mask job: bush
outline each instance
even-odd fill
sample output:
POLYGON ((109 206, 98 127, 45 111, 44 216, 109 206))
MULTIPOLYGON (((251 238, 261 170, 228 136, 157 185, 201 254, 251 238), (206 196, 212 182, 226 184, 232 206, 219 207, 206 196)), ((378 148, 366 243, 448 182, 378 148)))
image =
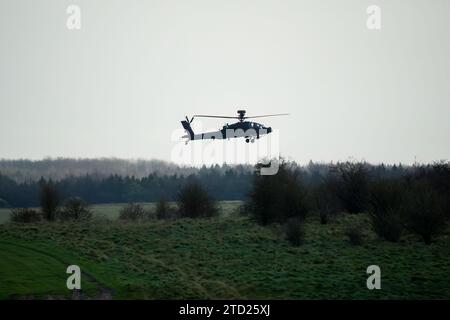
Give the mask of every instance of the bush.
POLYGON ((442 161, 435 163, 432 167, 432 177, 431 182, 435 191, 439 194, 442 199, 443 204, 446 212, 447 218, 450 218, 450 163, 442 161))
POLYGON ((279 167, 278 173, 274 175, 255 175, 253 182, 253 189, 250 194, 249 199, 246 206, 253 218, 262 225, 267 225, 275 222, 280 223, 284 223, 290 218, 294 218, 305 219, 308 209, 306 194, 300 179, 300 172, 288 163, 282 162, 279 167))
POLYGON ((381 180, 371 185, 369 214, 371 221, 372 227, 375 233, 381 238, 390 241, 395 242, 399 241, 404 228, 403 229, 402 208, 403 200, 402 185, 397 181, 389 181, 381 180))
POLYGON ((435 163, 431 166, 423 166, 415 167, 415 171, 413 175, 409 177, 410 182, 413 181, 422 181, 422 183, 427 183, 436 193, 440 197, 443 204, 446 212, 447 218, 450 218, 450 162, 441 161, 435 163))
POLYGON ((44 218, 48 221, 54 221, 56 218, 58 213, 59 207, 61 201, 61 197, 58 190, 56 188, 51 182, 41 184, 40 193, 40 202, 41 208, 44 218))
POLYGON ((361 231, 359 227, 355 226, 350 226, 345 232, 345 233, 349 240, 349 243, 352 245, 361 245, 363 241, 363 236, 361 231))
POLYGON ((249 206, 248 208, 248 203, 245 203, 244 201, 244 203, 236 207, 234 211, 232 212, 237 216, 244 216, 248 217, 250 210, 249 206))
POLYGON ((160 198, 157 203, 156 206, 156 218, 159 219, 166 219, 164 220, 170 219, 174 219, 177 217, 177 213, 175 209, 170 206, 170 205, 164 198, 160 198))
POLYGON ((17 209, 12 209, 10 217, 11 222, 26 223, 32 223, 39 222, 41 219, 41 215, 35 210, 27 208, 15 208, 17 209))
POLYGON ((339 200, 334 192, 333 192, 329 177, 326 177, 313 191, 312 200, 315 210, 319 215, 321 225, 322 224, 326 224, 335 216, 341 211, 339 200))
POLYGON ((332 175, 334 175, 334 179, 329 181, 334 184, 333 185, 334 192, 339 199, 344 209, 349 213, 356 214, 365 211, 367 208, 369 196, 369 179, 367 167, 367 164, 363 163, 358 163, 346 162, 344 163, 339 163, 331 168, 332 175))
POLYGON ((218 211, 217 203, 209 194, 198 182, 192 182, 185 185, 180 191, 177 196, 177 201, 179 213, 181 217, 197 218, 210 217, 215 215, 218 211))
POLYGON ((59 217, 63 220, 87 220, 91 218, 93 213, 87 203, 80 198, 76 197, 72 197, 65 201, 63 208, 60 212, 59 217))
POLYGON ((144 220, 146 217, 146 212, 144 208, 140 205, 138 204, 130 203, 121 209, 119 214, 119 218, 120 220, 131 221, 135 222, 144 220))
POLYGON ((421 181, 414 181, 409 187, 406 198, 405 209, 405 215, 407 218, 407 225, 410 230, 420 236, 426 244, 431 244, 433 238, 442 232, 445 228, 446 224, 445 205, 442 198, 427 182, 421 181))
POLYGON ((167 215, 169 208, 168 202, 163 198, 160 198, 157 203, 156 206, 156 215, 158 219, 164 219, 168 216, 167 215))
POLYGON ((286 239, 294 246, 299 246, 303 244, 304 242, 304 235, 303 220, 300 218, 290 218, 285 225, 285 229, 286 239))
POLYGON ((400 239, 404 229, 403 222, 400 216, 399 217, 400 212, 392 209, 388 209, 381 214, 371 214, 372 226, 373 230, 379 237, 388 241, 394 242, 398 242, 400 239))

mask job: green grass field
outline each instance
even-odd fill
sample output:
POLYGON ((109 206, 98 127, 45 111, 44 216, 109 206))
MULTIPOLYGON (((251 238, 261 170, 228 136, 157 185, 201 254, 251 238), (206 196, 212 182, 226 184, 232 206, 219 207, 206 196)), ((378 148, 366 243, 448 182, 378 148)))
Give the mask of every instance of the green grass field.
POLYGON ((182 219, 174 221, 153 221, 140 224, 128 223, 102 217, 116 218, 119 206, 95 206, 96 218, 88 223, 60 223, 18 224, 5 223, 0 226, 0 298, 69 298, 73 296, 65 287, 67 276, 65 270, 69 264, 79 265, 83 273, 82 287, 86 297, 99 298, 106 292, 106 297, 117 299, 167 299, 197 298, 291 299, 450 299, 450 231, 446 233, 430 246, 426 246, 416 238, 408 235, 399 244, 378 240, 370 230, 367 215, 343 215, 329 225, 320 225, 316 217, 310 217, 307 222, 305 243, 299 247, 293 247, 285 239, 279 226, 261 227, 248 218, 234 214, 239 202, 222 203, 223 211, 222 216, 206 219, 182 219), (382 276, 382 289, 370 291, 366 287, 366 267, 373 264, 380 265, 382 276), (348 243, 345 233, 347 226, 356 223, 363 227, 365 236, 362 246, 354 246, 348 243))

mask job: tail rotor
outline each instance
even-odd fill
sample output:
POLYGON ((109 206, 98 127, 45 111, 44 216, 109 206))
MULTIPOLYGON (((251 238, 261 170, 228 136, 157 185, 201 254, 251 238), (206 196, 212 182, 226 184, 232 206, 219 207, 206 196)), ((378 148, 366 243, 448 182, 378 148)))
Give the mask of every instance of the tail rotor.
POLYGON ((189 118, 186 116, 185 117, 186 120, 190 125, 194 119, 194 115, 191 119, 190 121, 189 118))
POLYGON ((188 138, 188 139, 185 143, 187 144, 188 141, 194 139, 194 133, 190 125, 192 122, 194 118, 194 115, 189 121, 189 119, 186 115, 185 117, 186 121, 181 121, 183 127, 188 134, 188 135, 183 136, 182 138, 188 138))

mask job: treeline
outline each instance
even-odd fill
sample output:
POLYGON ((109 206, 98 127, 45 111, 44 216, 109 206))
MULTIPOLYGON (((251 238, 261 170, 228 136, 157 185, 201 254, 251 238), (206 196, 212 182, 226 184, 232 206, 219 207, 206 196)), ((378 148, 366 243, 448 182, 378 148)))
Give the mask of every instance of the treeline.
POLYGON ((117 175, 113 175, 103 178, 94 175, 74 176, 66 177, 60 180, 55 180, 42 178, 36 181, 23 182, 19 183, 0 173, 0 207, 36 207, 39 203, 39 191, 41 186, 51 182, 65 198, 72 197, 79 197, 92 204, 100 203, 154 202, 163 197, 169 201, 174 201, 177 194, 181 187, 193 181, 200 182, 217 200, 243 200, 250 190, 252 172, 234 168, 223 172, 212 167, 200 169, 196 174, 184 175, 167 175, 161 176, 154 173, 142 178, 130 177, 124 177, 117 175))
MULTIPOLYGON (((18 183, 38 181, 42 179, 57 181, 70 177, 83 177, 88 176, 98 180, 105 179, 112 176, 127 177, 133 177, 140 179, 153 175, 160 177, 167 176, 187 176, 201 173, 208 169, 224 175, 229 170, 239 173, 248 173, 254 170, 253 166, 249 165, 215 165, 209 168, 203 167, 195 167, 181 166, 168 162, 160 160, 130 160, 111 158, 87 159, 55 158, 57 159, 48 158, 41 160, 29 160, 25 159, 13 160, 0 159, 0 174, 9 178, 18 183)), ((371 174, 385 176, 402 176, 411 171, 414 167, 401 165, 381 165, 370 166, 371 174)), ((308 165, 302 167, 303 172, 311 175, 311 179, 317 183, 318 179, 329 171, 333 164, 321 163, 315 163, 311 161, 308 165)))
MULTIPOLYGON (((68 159, 48 160, 39 161, 19 160, 0 160, 0 207, 34 207, 38 205, 39 187, 48 182, 52 182, 65 197, 79 197, 90 203, 117 203, 140 202, 153 202, 163 197, 169 201, 173 201, 180 187, 195 180, 205 187, 216 200, 242 200, 246 199, 250 191, 254 168, 249 165, 239 165, 233 166, 227 165, 196 168, 188 167, 180 167, 173 164, 155 160, 141 162, 113 159, 84 159, 80 160, 68 159), (149 171, 153 171, 143 177, 143 172, 149 171), (36 179, 38 173, 43 175, 36 179)), ((315 163, 311 162, 306 166, 297 166, 306 184, 314 186, 320 183, 322 179, 333 168, 333 164, 315 163)), ((415 168, 401 165, 367 165, 368 173, 371 177, 397 177, 404 176, 415 168)))
MULTIPOLYGON (((153 172, 145 176, 140 175, 127 175, 116 173, 122 165, 133 166, 131 161, 110 159, 87 160, 56 159, 31 162, 24 160, 9 161, 4 160, 0 162, 3 166, 10 169, 6 172, 0 171, 0 207, 37 207, 40 186, 50 182, 57 188, 64 197, 79 197, 92 204, 103 203, 155 202, 162 198, 173 201, 181 187, 191 182, 196 181, 206 188, 216 200, 245 200, 249 194, 254 173, 254 168, 248 165, 231 166, 227 165, 196 168, 184 168, 165 163, 164 168, 177 168, 177 173, 165 174, 158 172, 153 172), (81 163, 85 173, 81 175, 74 175, 74 169, 69 168, 72 161, 81 163), (101 174, 97 171, 99 163, 106 165, 101 174), (44 172, 48 175, 35 179, 36 172, 44 172), (92 168, 88 168, 90 161, 97 164, 92 168), (27 172, 35 172, 31 177, 26 176, 27 172), (107 170, 111 170, 110 174, 106 174, 107 170), (33 163, 37 166, 33 170, 33 163), (111 168, 107 166, 114 163, 111 168), (11 171, 16 173, 11 176, 11 171)), ((299 166, 294 164, 299 171, 305 184, 309 187, 314 188, 337 166, 333 164, 315 163, 311 162, 306 166, 299 166)), ((369 179, 398 178, 410 174, 417 169, 416 167, 397 165, 374 165, 364 164, 369 179)))
MULTIPOLYGON (((139 179, 154 174, 158 176, 188 175, 198 173, 202 168, 182 166, 169 162, 155 159, 151 160, 131 160, 112 158, 86 159, 56 158, 57 159, 48 158, 41 160, 29 160, 25 159, 13 160, 0 159, 0 173, 10 178, 19 183, 24 182, 37 181, 42 178, 56 180, 60 180, 70 176, 76 177, 89 175, 98 178, 106 178, 112 175, 116 175, 122 177, 134 177, 139 179)), ((224 165, 222 166, 214 166, 215 170, 224 173, 230 168, 234 168, 239 170, 252 171, 251 165, 230 166, 224 165)))

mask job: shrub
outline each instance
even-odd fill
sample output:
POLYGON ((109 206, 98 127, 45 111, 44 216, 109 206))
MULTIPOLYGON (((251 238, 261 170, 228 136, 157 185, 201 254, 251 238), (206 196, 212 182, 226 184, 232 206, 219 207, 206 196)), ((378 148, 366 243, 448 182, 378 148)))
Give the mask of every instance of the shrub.
POLYGON ((334 175, 334 179, 330 181, 333 185, 333 189, 340 201, 344 209, 349 213, 353 214, 362 212, 367 209, 369 194, 369 179, 367 167, 367 164, 358 162, 359 163, 346 162, 344 163, 339 163, 331 168, 332 175, 334 175))
POLYGON ((410 181, 422 181, 422 183, 426 183, 435 191, 436 195, 440 197, 446 212, 447 218, 450 218, 450 162, 441 161, 435 163, 431 166, 421 166, 415 167, 415 172, 409 177, 410 181))
POLYGON ((432 184, 435 191, 441 196, 444 207, 446 212, 447 218, 450 218, 450 163, 442 161, 434 164, 432 168, 432 184))
POLYGON ((284 223, 290 218, 295 218, 304 219, 308 211, 306 193, 301 182, 300 173, 297 169, 291 167, 289 163, 282 162, 279 167, 278 173, 274 175, 255 175, 253 182, 253 189, 250 194, 246 206, 253 218, 261 224, 265 225, 276 222, 279 223, 284 223))
POLYGON ((351 226, 345 231, 345 235, 348 237, 350 245, 361 245, 363 241, 363 236, 361 231, 359 227, 355 226, 351 226))
POLYGON ((400 216, 399 217, 400 212, 392 209, 388 209, 381 213, 376 214, 372 213, 371 215, 372 227, 374 231, 379 237, 388 241, 394 242, 398 242, 400 239, 404 229, 403 222, 400 216))
POLYGON ((92 216, 92 211, 86 202, 80 198, 76 197, 72 197, 65 201, 63 208, 60 212, 59 217, 63 220, 89 220, 92 216))
POLYGON ((244 201, 244 203, 236 207, 233 213, 234 214, 238 216, 248 216, 250 211, 250 208, 248 208, 248 203, 245 203, 244 201))
POLYGON ((162 219, 166 218, 169 208, 168 202, 163 198, 160 198, 157 203, 156 206, 156 215, 158 219, 162 219))
POLYGON ((119 215, 119 219, 122 220, 128 221, 132 221, 134 222, 143 220, 146 216, 146 212, 144 208, 140 205, 138 204, 130 203, 121 209, 119 215))
POLYGON ((318 212, 321 224, 328 224, 332 217, 336 216, 341 210, 339 200, 336 195, 333 191, 331 186, 329 177, 327 177, 313 190, 312 201, 316 212, 318 212))
POLYGON ((175 209, 171 207, 169 203, 163 198, 160 198, 157 203, 156 206, 156 218, 159 219, 174 219, 177 217, 177 213, 175 209))
POLYGON ((421 181, 414 181, 409 187, 406 198, 405 207, 405 215, 407 218, 407 227, 413 232, 422 237, 423 241, 427 244, 431 244, 433 238, 439 234, 444 230, 446 225, 445 206, 442 199, 439 195, 427 182, 421 181))
POLYGON ((370 204, 369 213, 373 230, 380 238, 394 242, 398 242, 403 231, 402 206, 403 200, 402 185, 397 181, 391 181, 381 180, 376 182, 371 186, 370 199, 370 204))
POLYGON ((41 208, 44 218, 48 221, 54 221, 56 218, 58 213, 59 207, 61 201, 61 197, 58 190, 56 188, 51 182, 41 184, 40 193, 40 202, 41 208))
POLYGON ((198 182, 192 182, 185 185, 180 191, 177 196, 177 201, 179 213, 181 217, 198 218, 215 216, 214 215, 218 212, 217 203, 209 194, 198 182))
POLYGON ((17 209, 12 209, 10 217, 11 222, 26 223, 33 223, 37 222, 41 220, 41 215, 35 210, 27 208, 15 208, 17 209))
POLYGON ((285 229, 286 238, 291 244, 295 246, 299 246, 303 244, 304 242, 304 235, 303 220, 300 218, 289 218, 284 227, 285 229))

